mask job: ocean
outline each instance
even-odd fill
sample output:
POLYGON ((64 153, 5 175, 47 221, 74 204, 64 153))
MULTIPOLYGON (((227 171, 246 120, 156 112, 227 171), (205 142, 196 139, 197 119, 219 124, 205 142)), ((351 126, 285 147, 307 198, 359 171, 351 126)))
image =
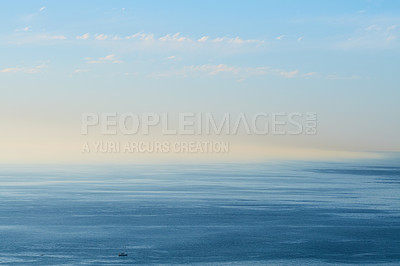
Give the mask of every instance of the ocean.
POLYGON ((36 165, 0 166, 0 264, 13 265, 189 265, 282 265, 363 264, 400 265, 400 164, 381 160, 338 162, 302 162, 286 161, 251 164, 214 164, 192 165, 187 164, 87 166, 62 166, 36 165), (119 257, 118 252, 127 252, 129 256, 119 257))

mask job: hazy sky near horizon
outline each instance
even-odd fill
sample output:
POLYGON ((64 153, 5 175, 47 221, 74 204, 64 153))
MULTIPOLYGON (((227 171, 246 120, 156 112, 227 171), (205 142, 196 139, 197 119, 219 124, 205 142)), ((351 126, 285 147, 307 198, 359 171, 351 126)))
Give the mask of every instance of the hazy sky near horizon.
MULTIPOLYGON (((400 50, 400 2, 383 0, 355 1, 59 1, 2 1, 0 5, 0 120, 0 158, 2 162, 36 162, 81 160, 80 146, 85 139, 80 135, 81 112, 175 112, 249 113, 262 112, 316 112, 318 116, 318 136, 274 137, 263 138, 250 136, 235 139, 239 153, 245 156, 289 156, 296 154, 295 158, 327 156, 356 156, 369 151, 400 152, 400 78, 399 74, 400 50)), ((117 160, 131 160, 126 157, 117 160)))

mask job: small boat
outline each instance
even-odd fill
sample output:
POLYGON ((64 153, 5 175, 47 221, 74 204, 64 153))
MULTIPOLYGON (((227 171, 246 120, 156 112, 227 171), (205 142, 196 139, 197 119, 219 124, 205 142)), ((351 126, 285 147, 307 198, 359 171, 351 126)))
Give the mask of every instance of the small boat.
POLYGON ((120 257, 124 257, 129 255, 126 253, 126 252, 122 252, 117 255, 120 257))

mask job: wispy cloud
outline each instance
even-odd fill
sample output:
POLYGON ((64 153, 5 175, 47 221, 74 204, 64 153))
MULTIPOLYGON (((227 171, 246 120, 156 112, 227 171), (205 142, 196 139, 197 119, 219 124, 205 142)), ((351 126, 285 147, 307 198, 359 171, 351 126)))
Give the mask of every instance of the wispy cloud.
POLYGON ((21 73, 34 74, 42 72, 43 69, 47 67, 47 65, 46 65, 43 64, 32 67, 15 67, 5 68, 1 70, 0 69, 0 73, 16 73, 20 72, 21 73))
POLYGON ((87 69, 75 69, 74 72, 74 74, 85 73, 90 71, 87 69))
POLYGON ((112 63, 116 64, 124 62, 118 59, 117 59, 115 54, 111 54, 104 57, 99 57, 101 58, 94 59, 90 57, 86 57, 85 59, 87 64, 97 64, 112 63))
POLYGON ((396 43, 398 46, 397 38, 400 34, 396 29, 397 25, 386 26, 382 25, 373 24, 357 32, 347 38, 346 40, 340 41, 334 44, 333 48, 337 49, 337 48, 346 50, 353 49, 385 49, 393 47, 396 43))
POLYGON ((204 64, 202 65, 193 65, 185 66, 180 69, 155 73, 150 74, 149 77, 167 77, 180 76, 182 77, 202 75, 215 76, 221 74, 225 74, 232 75, 237 78, 238 77, 243 80, 247 77, 255 75, 259 75, 266 74, 266 68, 243 68, 236 66, 232 66, 224 64, 204 64))
POLYGON ((139 39, 137 40, 148 41, 154 41, 154 35, 153 33, 149 33, 139 32, 132 35, 126 36, 125 39, 130 40, 139 39))
POLYGON ((9 73, 22 72, 24 68, 12 67, 14 68, 5 68, 1 70, 0 71, 2 73, 9 73))
POLYGON ((281 36, 277 36, 276 39, 277 40, 281 40, 285 37, 287 36, 285 35, 279 35, 281 36))
POLYGON ((317 72, 310 72, 303 74, 303 77, 312 77, 317 75, 317 72))
POLYGON ((28 26, 25 27, 20 29, 15 30, 18 31, 22 31, 27 32, 31 30, 32 29, 28 26))
POLYGON ((181 69, 178 69, 156 73, 153 73, 148 76, 153 77, 172 77, 177 76, 186 77, 202 75, 215 76, 223 74, 225 75, 229 75, 234 78, 239 82, 242 82, 247 79, 252 77, 261 76, 266 76, 270 75, 285 78, 302 78, 307 79, 317 77, 317 73, 315 72, 300 73, 300 70, 287 71, 275 68, 267 67, 263 66, 259 67, 245 67, 233 66, 225 64, 204 64, 202 65, 194 65, 186 66, 181 69))
MULTIPOLYGON (((116 41, 129 45, 133 42, 137 44, 147 44, 151 43, 157 45, 160 47, 165 46, 171 48, 175 43, 180 49, 184 44, 190 47, 206 47, 209 43, 213 47, 219 47, 216 45, 234 45, 238 46, 249 45, 261 45, 265 43, 265 40, 255 39, 245 39, 238 36, 236 37, 211 37, 206 35, 199 37, 193 37, 185 36, 178 32, 176 33, 168 33, 159 37, 152 33, 148 32, 139 32, 126 36, 115 34, 95 33, 95 34, 87 32, 81 35, 74 36, 73 38, 77 40, 89 40, 91 39, 99 41, 116 41)), ((54 35, 47 33, 41 33, 39 34, 33 34, 29 36, 9 36, 10 42, 17 43, 31 43, 48 40, 64 40, 68 38, 64 35, 54 35)), ((19 31, 31 31, 31 27, 24 27, 26 28, 16 30, 19 31)))
POLYGON ((224 37, 218 37, 214 39, 213 38, 212 42, 217 43, 223 42, 225 39, 224 37))
POLYGON ((330 74, 326 76, 326 79, 331 80, 354 80, 361 79, 361 77, 357 75, 346 76, 342 76, 337 74, 330 74))
POLYGON ((252 39, 247 39, 249 40, 242 39, 238 37, 234 37, 236 38, 232 38, 227 41, 230 43, 239 44, 256 43, 263 43, 263 41, 252 39))
POLYGON ((47 37, 47 38, 55 40, 63 40, 68 39, 63 35, 50 35, 48 36, 47 37))
POLYGON ((377 25, 373 24, 374 25, 371 25, 365 28, 365 31, 380 30, 380 29, 377 25))
POLYGON ((236 75, 239 73, 240 69, 239 67, 230 66, 223 64, 214 65, 210 64, 205 64, 207 65, 197 65, 187 66, 185 67, 185 71, 204 72, 210 75, 215 75, 221 73, 231 73, 236 75))
POLYGON ((63 41, 67 39, 68 38, 64 35, 59 35, 47 33, 30 33, 22 34, 18 33, 10 36, 7 37, 9 38, 4 38, 3 41, 8 43, 9 44, 27 45, 32 44, 50 44, 56 41, 63 41))
POLYGON ((44 6, 40 8, 39 11, 43 11, 47 8, 44 6))
POLYGON ((109 38, 110 37, 104 34, 96 34, 95 37, 96 40, 105 40, 109 38))
POLYGON ((89 33, 85 33, 85 34, 78 36, 76 36, 76 39, 80 39, 85 40, 89 39, 90 37, 89 33))
POLYGON ((183 68, 151 73, 147 76, 150 78, 161 78, 180 77, 187 78, 210 76, 222 76, 226 78, 232 78, 238 82, 242 82, 248 79, 256 77, 268 77, 268 76, 287 79, 314 79, 337 80, 347 80, 366 79, 369 77, 364 77, 357 75, 348 75, 348 76, 335 73, 331 74, 326 74, 314 72, 302 72, 298 69, 292 70, 285 70, 266 66, 252 67, 243 67, 224 64, 205 64, 201 65, 192 65, 184 66, 183 68))
POLYGON ((180 35, 179 31, 178 33, 172 34, 174 35, 168 34, 159 38, 160 41, 165 42, 180 42, 191 41, 191 39, 180 35))
POLYGON ((335 49, 341 49, 345 50, 356 49, 367 49, 371 50, 380 49, 397 49, 400 43, 397 40, 400 35, 400 31, 398 30, 398 26, 400 22, 400 17, 386 17, 384 18, 378 17, 376 18, 372 18, 364 19, 358 22, 352 33, 345 35, 340 36, 341 38, 337 38, 337 41, 332 43, 331 47, 335 49))
MULTIPOLYGON (((264 40, 242 38, 238 36, 233 38, 227 37, 219 37, 213 38, 207 35, 192 37, 179 33, 160 35, 158 36, 149 32, 141 32, 143 31, 128 35, 123 35, 99 33, 95 34, 88 32, 81 35, 75 35, 68 44, 77 45, 81 45, 83 40, 93 41, 90 44, 95 46, 97 42, 105 44, 109 47, 113 47, 112 51, 120 50, 126 53, 135 53, 140 50, 146 53, 156 51, 165 52, 164 58, 165 58, 172 54, 181 60, 180 54, 193 50, 209 52, 221 51, 232 54, 239 53, 248 49, 262 49, 264 44, 264 40)), ((100 61, 95 58, 86 61, 88 62, 95 63, 100 63, 105 60, 100 61)))
POLYGON ((201 42, 205 42, 210 38, 208 36, 204 36, 200 38, 196 41, 201 42))
POLYGON ((297 74, 298 76, 299 71, 297 70, 293 70, 295 71, 283 71, 279 72, 279 74, 287 78, 292 78, 296 76, 297 74))

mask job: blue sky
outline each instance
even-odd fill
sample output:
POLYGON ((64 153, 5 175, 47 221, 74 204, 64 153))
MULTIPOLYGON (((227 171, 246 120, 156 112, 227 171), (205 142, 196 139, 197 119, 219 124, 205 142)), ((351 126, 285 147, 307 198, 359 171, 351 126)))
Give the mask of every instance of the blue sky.
POLYGON ((67 1, 2 1, 0 12, 0 87, 2 94, 0 104, 5 134, 1 141, 10 149, 10 143, 45 143, 49 145, 61 144, 64 138, 74 139, 80 113, 85 111, 180 112, 186 111, 201 112, 299 112, 314 111, 318 113, 320 125, 319 135, 315 139, 276 141, 285 146, 309 147, 322 150, 367 151, 400 151, 399 99, 400 5, 398 1, 372 1, 67 1))

